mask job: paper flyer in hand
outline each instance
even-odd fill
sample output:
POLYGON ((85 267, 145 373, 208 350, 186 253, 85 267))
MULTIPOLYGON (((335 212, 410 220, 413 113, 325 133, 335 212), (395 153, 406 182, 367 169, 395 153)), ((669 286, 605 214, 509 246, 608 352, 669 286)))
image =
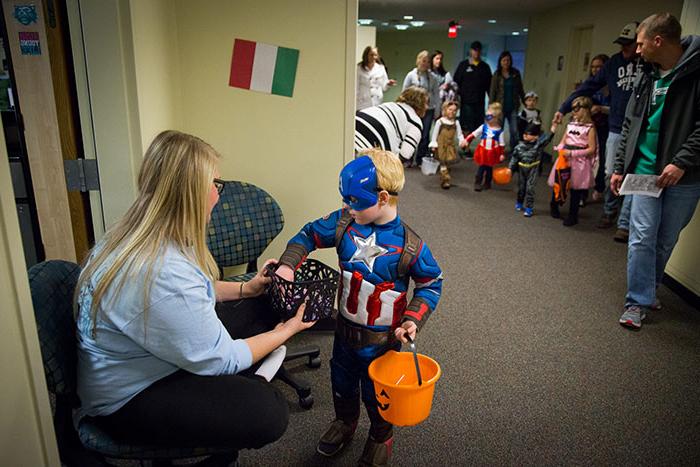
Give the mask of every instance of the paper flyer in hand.
POLYGON ((649 175, 627 174, 624 179, 620 191, 620 195, 644 195, 658 198, 663 190, 663 189, 657 186, 656 183, 658 179, 658 175, 649 175))

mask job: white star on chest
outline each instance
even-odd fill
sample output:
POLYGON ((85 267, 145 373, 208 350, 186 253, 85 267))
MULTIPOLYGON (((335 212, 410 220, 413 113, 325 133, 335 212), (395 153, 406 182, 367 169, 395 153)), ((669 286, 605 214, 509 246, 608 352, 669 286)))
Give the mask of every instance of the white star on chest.
POLYGON ((371 272, 373 272, 373 266, 376 258, 388 252, 388 250, 376 244, 376 232, 373 232, 369 237, 365 238, 357 237, 352 237, 357 248, 350 260, 350 262, 363 262, 369 270, 371 272))

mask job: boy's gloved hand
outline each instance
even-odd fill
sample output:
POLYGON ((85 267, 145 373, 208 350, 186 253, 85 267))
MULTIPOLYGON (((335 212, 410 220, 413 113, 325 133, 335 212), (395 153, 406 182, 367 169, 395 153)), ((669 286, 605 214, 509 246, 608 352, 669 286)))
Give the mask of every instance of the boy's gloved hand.
POLYGON ((407 333, 411 339, 415 341, 416 331, 417 333, 417 328, 416 324, 412 321, 405 321, 400 327, 396 328, 394 332, 397 339, 403 343, 407 343, 408 341, 405 337, 407 333))

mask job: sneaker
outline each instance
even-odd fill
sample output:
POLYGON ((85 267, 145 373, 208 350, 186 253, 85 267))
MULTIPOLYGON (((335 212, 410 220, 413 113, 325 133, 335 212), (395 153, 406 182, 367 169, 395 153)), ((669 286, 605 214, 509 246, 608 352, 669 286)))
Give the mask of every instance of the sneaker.
POLYGON ((620 243, 628 243, 629 236, 629 232, 627 229, 619 228, 618 228, 613 237, 613 241, 620 243))
POLYGON ((636 305, 632 305, 625 308, 625 310, 619 320, 620 324, 625 327, 636 330, 640 329, 642 325, 642 320, 645 320, 646 314, 644 308, 636 305))
POLYGON ((515 210, 518 211, 522 211, 523 207, 523 203, 521 202, 516 202, 515 206, 515 210))
POLYGON ((327 430, 320 439, 317 446, 317 452, 324 456, 331 457, 338 453, 345 445, 351 441, 358 423, 356 422, 350 425, 341 420, 337 419, 332 422, 327 430))
POLYGON ((524 210, 524 214, 523 212, 524 217, 528 217, 528 218, 533 216, 533 208, 526 207, 524 210))
POLYGON ((375 467, 388 466, 391 457, 393 444, 393 436, 384 442, 376 442, 370 435, 365 444, 363 452, 358 464, 360 466, 375 467))
POLYGON ((599 202, 603 200, 603 193, 598 191, 594 190, 592 194, 592 201, 595 202, 599 202))
POLYGON ((659 299, 657 298, 652 306, 648 307, 653 311, 659 311, 662 309, 662 305, 659 299))
POLYGON ((614 216, 604 214, 596 225, 596 228, 602 229, 606 229, 614 226, 614 216))

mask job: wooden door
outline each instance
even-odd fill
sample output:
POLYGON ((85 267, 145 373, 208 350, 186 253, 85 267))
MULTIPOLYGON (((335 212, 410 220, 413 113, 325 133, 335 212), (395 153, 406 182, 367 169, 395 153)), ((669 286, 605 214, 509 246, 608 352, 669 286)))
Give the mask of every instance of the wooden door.
POLYGON ((17 89, 25 132, 25 138, 42 240, 47 259, 82 260, 92 241, 88 206, 85 195, 80 193, 68 193, 64 173, 64 160, 77 158, 81 153, 78 120, 74 103, 73 81, 67 37, 64 0, 58 2, 49 0, 48 6, 41 0, 23 4, 12 0, 2 0, 4 14, 17 89))

